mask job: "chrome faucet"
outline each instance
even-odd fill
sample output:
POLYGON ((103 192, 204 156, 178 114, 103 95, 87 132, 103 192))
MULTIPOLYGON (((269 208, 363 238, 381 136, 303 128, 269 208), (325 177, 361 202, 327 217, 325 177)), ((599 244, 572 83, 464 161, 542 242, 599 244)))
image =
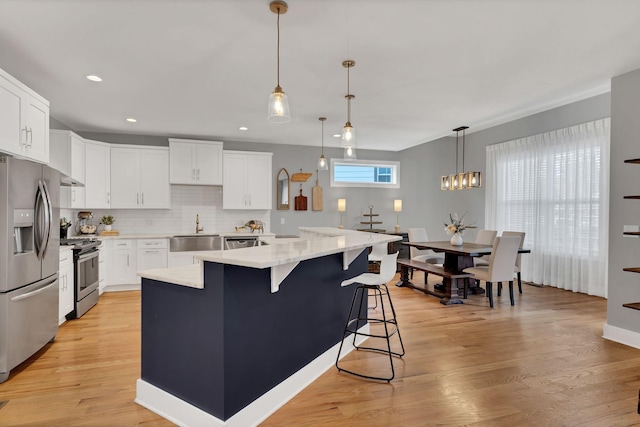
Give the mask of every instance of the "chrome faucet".
POLYGON ((196 217, 196 234, 202 231, 204 231, 204 227, 200 227, 199 224, 199 214, 197 214, 196 217))

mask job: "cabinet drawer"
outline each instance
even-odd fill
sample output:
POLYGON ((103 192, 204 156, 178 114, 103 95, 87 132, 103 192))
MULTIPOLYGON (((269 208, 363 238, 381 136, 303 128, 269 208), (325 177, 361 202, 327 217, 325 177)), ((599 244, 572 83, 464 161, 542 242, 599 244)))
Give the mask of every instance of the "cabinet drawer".
POLYGON ((71 249, 61 249, 59 253, 59 266, 61 270, 65 267, 72 266, 73 264, 73 253, 71 249))
POLYGON ((137 250, 152 249, 168 249, 168 239, 139 239, 137 242, 137 250))
POLYGON ((132 249, 133 249, 133 241, 131 240, 114 240, 114 242, 113 246, 115 250, 132 249))

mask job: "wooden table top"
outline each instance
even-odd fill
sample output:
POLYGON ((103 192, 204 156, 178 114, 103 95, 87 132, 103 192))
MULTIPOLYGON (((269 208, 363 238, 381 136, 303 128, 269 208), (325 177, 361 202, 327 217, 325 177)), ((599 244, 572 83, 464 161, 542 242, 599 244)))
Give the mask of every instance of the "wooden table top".
MULTIPOLYGON (((491 254, 493 247, 488 245, 471 242, 465 242, 460 246, 453 245, 448 241, 411 242, 402 242, 402 244, 415 247, 419 249, 431 249, 436 252, 443 252, 458 255, 475 257, 485 255, 491 254)), ((530 253, 530 249, 521 248, 518 253, 530 253)))

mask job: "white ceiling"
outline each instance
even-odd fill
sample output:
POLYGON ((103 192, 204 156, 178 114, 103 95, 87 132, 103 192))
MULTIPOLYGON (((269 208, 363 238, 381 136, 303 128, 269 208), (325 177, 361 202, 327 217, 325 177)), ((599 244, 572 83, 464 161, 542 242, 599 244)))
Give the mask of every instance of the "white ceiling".
POLYGON ((358 148, 396 151, 454 133, 450 129, 467 124, 471 132, 532 113, 608 91, 611 77, 640 68, 640 0, 288 0, 289 12, 281 16, 281 85, 291 101, 292 121, 284 125, 266 122, 267 98, 276 85, 276 15, 269 10, 269 0, 0 0, 0 67, 50 100, 52 116, 75 130, 320 146, 320 116, 325 116, 325 146, 339 146, 330 135, 340 130, 346 120, 346 70, 341 64, 346 58, 357 61, 351 72, 352 122, 358 134, 358 148), (105 80, 97 85, 84 78, 95 73, 105 80), (137 124, 126 123, 125 117, 136 117, 137 124))

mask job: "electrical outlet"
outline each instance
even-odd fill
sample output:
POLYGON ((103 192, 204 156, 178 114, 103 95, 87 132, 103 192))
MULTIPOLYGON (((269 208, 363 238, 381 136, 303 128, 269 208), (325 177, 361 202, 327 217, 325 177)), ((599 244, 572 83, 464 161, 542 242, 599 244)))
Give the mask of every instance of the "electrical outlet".
POLYGON ((280 220, 281 225, 284 225, 285 223, 285 218, 283 217, 281 217, 281 222, 280 220))

